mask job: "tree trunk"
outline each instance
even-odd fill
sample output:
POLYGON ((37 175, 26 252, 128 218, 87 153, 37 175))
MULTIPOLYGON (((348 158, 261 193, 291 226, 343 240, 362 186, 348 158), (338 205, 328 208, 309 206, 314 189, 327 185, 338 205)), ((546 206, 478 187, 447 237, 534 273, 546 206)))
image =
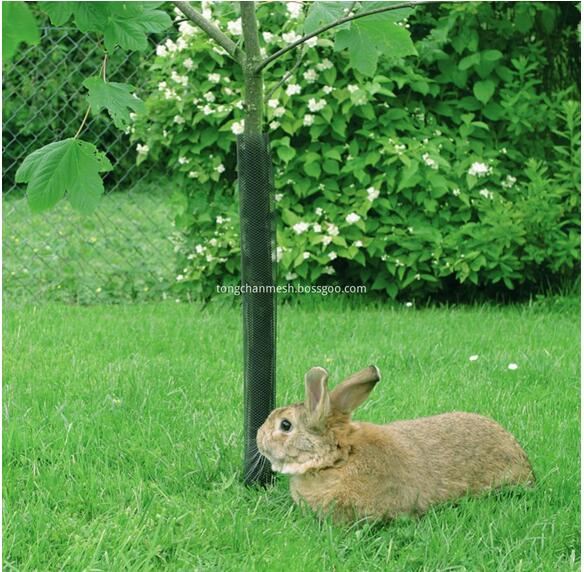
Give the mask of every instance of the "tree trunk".
POLYGON ((257 431, 275 405, 275 356, 276 340, 275 295, 274 288, 275 276, 273 203, 272 198, 272 169, 267 137, 262 133, 263 111, 263 85, 262 72, 255 71, 261 60, 254 2, 240 2, 244 45, 244 54, 242 64, 245 81, 245 125, 243 135, 238 137, 238 175, 240 195, 240 233, 243 310, 244 368, 244 480, 246 484, 267 483, 273 478, 269 464, 258 452, 256 442, 257 431))

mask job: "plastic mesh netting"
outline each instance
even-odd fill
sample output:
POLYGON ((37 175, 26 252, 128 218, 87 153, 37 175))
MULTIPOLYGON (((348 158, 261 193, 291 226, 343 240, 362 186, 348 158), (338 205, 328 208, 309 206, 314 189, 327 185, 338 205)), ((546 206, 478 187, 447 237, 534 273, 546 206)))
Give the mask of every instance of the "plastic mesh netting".
POLYGON ((244 354, 244 483, 268 483, 272 478, 269 462, 257 452, 256 437, 257 431, 275 406, 276 309, 275 278, 275 235, 272 168, 267 135, 245 135, 238 136, 238 168, 240 200, 241 266, 243 304, 244 354))

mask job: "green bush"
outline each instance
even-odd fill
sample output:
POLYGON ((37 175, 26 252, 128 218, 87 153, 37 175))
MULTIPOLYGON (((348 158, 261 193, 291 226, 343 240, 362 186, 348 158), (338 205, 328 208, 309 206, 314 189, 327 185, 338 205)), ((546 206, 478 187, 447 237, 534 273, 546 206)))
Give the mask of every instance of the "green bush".
MULTIPOLYGON (((392 297, 418 297, 450 290, 455 285, 470 285, 469 291, 494 293, 517 288, 530 291, 571 279, 579 270, 579 133, 580 115, 577 70, 573 63, 579 13, 572 3, 482 3, 448 3, 419 7, 404 25, 410 27, 419 56, 400 60, 384 57, 374 78, 364 77, 350 68, 346 54, 333 52, 333 44, 327 37, 308 47, 297 70, 267 100, 268 121, 275 165, 279 275, 282 281, 300 279, 314 283, 365 284, 392 297)), ((182 23, 180 37, 161 46, 149 74, 153 93, 146 102, 150 113, 137 119, 132 133, 140 161, 153 161, 181 178, 174 200, 177 228, 182 231, 176 287, 207 296, 217 285, 239 282, 239 263, 235 136, 242 131, 240 79, 237 66, 187 23, 182 23)), ((289 42, 301 27, 301 14, 295 17, 282 2, 259 8, 264 47, 269 53, 289 42), (270 36, 267 30, 283 31, 283 43, 270 36)), ((295 54, 267 70, 267 91, 294 65, 295 54)), ((239 33, 233 6, 217 5, 213 14, 233 33, 239 33)))

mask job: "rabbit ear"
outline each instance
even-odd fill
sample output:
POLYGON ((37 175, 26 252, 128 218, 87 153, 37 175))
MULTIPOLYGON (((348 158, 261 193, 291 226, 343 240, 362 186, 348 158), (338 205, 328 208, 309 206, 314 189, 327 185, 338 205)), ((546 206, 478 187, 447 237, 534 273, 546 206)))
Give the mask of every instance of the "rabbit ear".
POLYGON ((380 374, 379 369, 373 365, 360 371, 355 373, 336 386, 332 392, 330 397, 333 408, 343 413, 348 414, 358 407, 367 397, 380 379, 380 374))
POLYGON ((309 425, 313 427, 322 428, 327 416, 330 412, 330 399, 327 386, 328 374, 327 370, 321 367, 313 367, 305 374, 305 407, 308 414, 309 425))

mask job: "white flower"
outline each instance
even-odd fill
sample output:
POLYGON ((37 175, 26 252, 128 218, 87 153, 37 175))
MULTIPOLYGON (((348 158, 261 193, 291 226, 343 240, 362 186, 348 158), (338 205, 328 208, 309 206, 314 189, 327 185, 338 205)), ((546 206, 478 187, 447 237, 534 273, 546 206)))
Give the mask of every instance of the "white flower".
POLYGON ((180 156, 178 159, 178 163, 181 165, 187 164, 190 160, 186 157, 184 156, 180 156))
POLYGON ((501 148, 500 152, 503 154, 507 154, 507 150, 504 146, 503 148, 501 148))
POLYGON ((262 33, 262 36, 265 42, 268 43, 272 41, 275 35, 267 31, 262 33))
POLYGON ((229 32, 234 35, 241 35, 242 31, 241 17, 236 20, 230 21, 227 23, 227 27, 229 32))
POLYGON ((233 123, 231 127, 231 131, 236 135, 243 134, 244 132, 244 121, 243 119, 241 120, 233 123))
POLYGON ((212 262, 215 258, 211 254, 207 254, 206 257, 206 261, 208 262, 212 262))
POLYGON ((278 118, 282 116, 286 113, 286 109, 283 107, 278 107, 274 110, 273 115, 278 118))
POLYGON ((149 146, 145 144, 144 145, 140 144, 137 144, 136 146, 136 150, 139 155, 143 155, 144 156, 148 154, 149 150, 149 146))
POLYGON ((210 105, 206 104, 203 108, 203 111, 204 115, 210 115, 213 113, 213 109, 212 108, 210 105))
POLYGON ((303 75, 304 79, 309 83, 314 83, 318 77, 318 75, 314 69, 310 69, 306 71, 305 71, 303 75))
POLYGON ((184 36, 189 37, 195 35, 197 29, 194 25, 193 27, 189 22, 181 22, 178 27, 180 33, 184 36))
POLYGON ((313 227, 314 232, 319 233, 323 232, 322 231, 322 228, 320 224, 314 222, 313 227))
POLYGON ((277 247, 276 252, 276 261, 279 262, 281 261, 283 254, 284 250, 283 247, 277 247))
POLYGON ((355 247, 359 248, 363 247, 363 244, 361 240, 358 240, 353 243, 355 247))
POLYGON ((217 239, 215 238, 211 238, 209 241, 209 242, 213 247, 217 246, 217 239))
POLYGON ((435 160, 430 157, 428 153, 423 153, 422 158, 425 164, 431 168, 431 169, 436 170, 439 168, 438 164, 435 160))
POLYGON ((511 175, 507 175, 505 180, 501 184, 502 187, 508 189, 512 188, 515 184, 517 180, 516 177, 515 177, 511 175))
POLYGON ((333 251, 329 253, 328 256, 330 260, 333 260, 337 258, 337 253, 334 251, 333 251))
POLYGON ((310 114, 306 114, 303 119, 303 125, 306 126, 311 126, 314 122, 315 116, 310 114))
POLYGON ((278 107, 279 103, 280 102, 276 99, 270 99, 268 102, 268 107, 275 109, 278 107))
POLYGON ((511 370, 517 370, 519 366, 515 363, 511 363, 508 365, 508 369, 511 370))
POLYGON ((339 230, 337 226, 333 224, 329 223, 327 227, 327 230, 329 235, 334 237, 339 235, 339 230))
POLYGON ((159 91, 164 91, 168 86, 166 81, 162 81, 158 83, 158 87, 159 91))
MULTIPOLYGON (((208 74, 208 80, 213 83, 219 83, 221 80, 221 75, 218 73, 210 73, 212 74, 208 74)), ((214 101, 214 97, 212 100, 209 100, 207 96, 209 94, 205 94, 205 98, 209 101, 214 101)))
POLYGON ((334 268, 331 266, 326 266, 323 269, 323 273, 331 275, 335 273, 335 272, 334 268))
POLYGON ((179 115, 175 115, 173 121, 175 122, 173 123, 179 124, 179 125, 184 123, 185 121, 183 117, 179 115))
POLYGON ((179 52, 182 51, 187 48, 187 42, 181 37, 180 36, 177 40, 176 45, 179 52))
POLYGON ((223 164, 221 162, 215 169, 217 172, 221 174, 221 173, 225 172, 225 168, 223 164))
POLYGON ((188 176, 190 178, 196 178, 198 176, 198 172, 196 171, 189 171, 188 176))
POLYGON ((478 162, 474 162, 468 170, 468 174, 472 176, 481 177, 491 174, 492 168, 488 165, 484 163, 478 162))
MULTIPOLYGON (((195 247, 195 250, 197 254, 203 254, 206 248, 202 245, 201 244, 197 244, 195 247)), ((219 216, 218 218, 220 218, 219 216)))
POLYGON ((306 251, 303 252, 303 257, 305 260, 309 258, 310 258, 311 255, 310 252, 306 251))
POLYGON ((293 225, 293 229, 296 234, 301 234, 309 230, 309 224, 301 221, 293 225))
POLYGON ((315 36, 305 41, 306 46, 310 48, 311 48, 315 47, 318 43, 318 38, 319 37, 315 36))
POLYGON ((285 278, 288 282, 289 281, 293 280, 297 278, 297 274, 290 272, 286 274, 285 278))
POLYGON ((224 224, 222 223, 226 222, 226 218, 225 220, 222 216, 217 216, 216 219, 216 223, 219 224, 224 224))
POLYGON ((301 86, 297 84, 290 84, 287 86, 286 93, 289 97, 290 96, 301 93, 301 86))
POLYGON ((366 191, 368 196, 369 197, 367 197, 370 202, 372 202, 377 198, 379 197, 380 193, 381 192, 373 187, 369 187, 366 191))
POLYGON ((176 277, 176 281, 182 281, 184 280, 184 276, 182 275, 177 275, 176 277))
POLYGON ((280 202, 282 200, 283 196, 283 194, 281 193, 275 193, 274 198, 275 202, 280 202))
POLYGON ((452 192, 454 196, 458 197, 459 196, 461 192, 459 188, 454 188, 452 192))
POLYGON ((300 39, 301 37, 300 35, 293 31, 292 31, 282 34, 282 36, 283 40, 288 43, 292 43, 300 39))
POLYGON ((324 235, 322 238, 322 242, 325 246, 329 245, 332 241, 333 239, 332 237, 328 235, 324 235))
POLYGON ((308 103, 308 107, 311 112, 317 112, 321 110, 325 107, 326 107, 327 103, 325 99, 321 99, 317 102, 315 98, 311 98, 308 103))
POLYGON ((173 70, 171 74, 171 79, 176 82, 184 86, 188 85, 188 77, 179 75, 176 71, 173 70))
POLYGON ((181 99, 177 94, 175 90, 173 89, 165 89, 164 92, 164 98, 168 100, 175 99, 180 101, 181 99))
POLYGON ((353 224, 359 221, 362 218, 358 214, 353 212, 353 213, 348 214, 345 219, 347 223, 352 224, 353 224))
POLYGON ((413 306, 413 304, 410 300, 410 302, 406 302, 405 305, 405 306, 409 308, 413 306))
POLYGON ((203 96, 205 100, 211 103, 215 101, 215 96, 212 92, 207 92, 203 96))
POLYGON ((358 91, 359 87, 358 86, 353 84, 349 84, 347 87, 347 88, 350 93, 354 93, 354 92, 358 91))
POLYGON ((165 46, 167 50, 169 53, 173 53, 177 51, 177 46, 171 39, 167 39, 165 42, 165 46))
POLYGON ((303 7, 302 3, 296 2, 286 2, 286 8, 288 12, 292 18, 298 18, 302 13, 303 7))
POLYGON ((243 102, 244 101, 240 100, 233 105, 237 108, 241 110, 243 109, 243 102))
POLYGON ((324 212, 322 208, 321 207, 317 207, 315 210, 315 214, 318 216, 322 216, 323 212, 324 212))
POLYGON ((163 45, 157 45, 156 50, 156 55, 160 57, 166 57, 167 55, 167 50, 165 46, 163 45))
POLYGON ((323 91, 325 94, 329 94, 332 93, 335 89, 334 87, 330 86, 325 86, 323 87, 323 91))
POLYGON ((477 355, 472 355, 469 357, 469 361, 473 362, 478 360, 479 358, 479 356, 477 355))
POLYGON ((489 191, 489 190, 485 188, 480 190, 479 189, 479 194, 485 198, 488 199, 492 199, 493 197, 493 192, 489 191))
POLYGON ((271 121, 269 125, 270 129, 274 130, 277 129, 280 125, 280 123, 276 121, 271 121))
POLYGON ((316 69, 319 71, 323 71, 329 69, 333 67, 333 63, 327 58, 324 58, 320 63, 316 64, 316 69))

